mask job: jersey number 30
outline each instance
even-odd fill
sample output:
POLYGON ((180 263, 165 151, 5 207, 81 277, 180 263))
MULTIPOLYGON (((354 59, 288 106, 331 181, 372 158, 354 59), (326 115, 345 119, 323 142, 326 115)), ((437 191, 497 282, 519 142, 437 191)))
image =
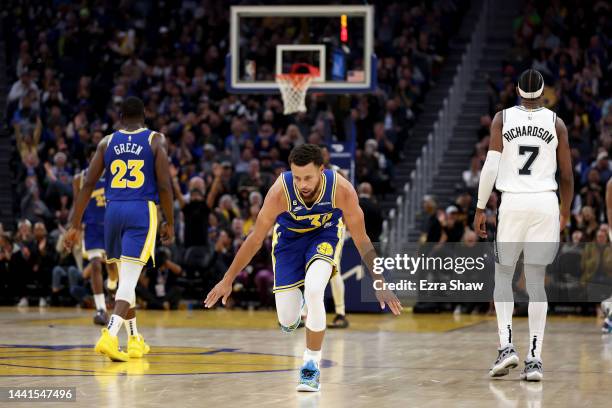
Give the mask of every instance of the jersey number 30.
POLYGON ((145 180, 145 176, 141 170, 144 164, 144 160, 129 160, 126 162, 117 158, 110 164, 110 170, 113 176, 111 183, 111 188, 139 188, 143 186, 145 180), (129 169, 129 178, 124 177, 129 169))
POLYGON ((522 168, 519 169, 519 175, 531 175, 531 167, 533 163, 537 157, 539 153, 539 146, 519 145, 518 153, 520 156, 528 154, 527 160, 525 162, 522 168))

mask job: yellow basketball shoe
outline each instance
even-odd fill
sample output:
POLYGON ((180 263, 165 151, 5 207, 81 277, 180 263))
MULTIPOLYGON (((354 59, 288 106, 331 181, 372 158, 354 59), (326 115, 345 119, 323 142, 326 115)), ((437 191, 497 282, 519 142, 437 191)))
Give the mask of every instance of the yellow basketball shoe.
POLYGON ((129 354, 120 350, 117 336, 112 336, 106 327, 101 330, 101 335, 94 348, 95 352, 105 355, 112 361, 118 361, 125 362, 129 360, 129 354))
POLYGON ((142 335, 138 334, 139 335, 134 335, 129 337, 128 342, 128 354, 130 358, 142 358, 144 354, 148 354, 150 350, 150 346, 145 342, 142 335))

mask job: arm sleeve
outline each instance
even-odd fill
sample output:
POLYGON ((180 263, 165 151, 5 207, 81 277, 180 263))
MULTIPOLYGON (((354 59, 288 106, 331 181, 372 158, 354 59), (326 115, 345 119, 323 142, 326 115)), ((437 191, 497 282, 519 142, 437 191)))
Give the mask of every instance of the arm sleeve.
POLYGON ((490 150, 489 149, 485 162, 481 171, 478 194, 477 208, 481 209, 485 208, 496 181, 501 156, 501 152, 490 150))

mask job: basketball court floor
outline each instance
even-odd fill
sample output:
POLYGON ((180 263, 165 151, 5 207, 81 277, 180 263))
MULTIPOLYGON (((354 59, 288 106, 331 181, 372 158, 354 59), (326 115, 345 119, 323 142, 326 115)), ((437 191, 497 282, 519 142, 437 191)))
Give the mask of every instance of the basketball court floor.
MULTIPOLYGON (((605 407, 612 401, 612 336, 599 335, 599 321, 593 318, 551 317, 548 322, 543 355, 545 377, 543 383, 525 383, 518 380, 519 369, 499 381, 487 378, 488 367, 496 356, 496 324, 494 318, 485 316, 417 315, 408 312, 399 317, 372 314, 350 315, 351 329, 328 331, 324 347, 322 370, 322 389, 320 393, 297 393, 294 389, 304 347, 303 328, 290 335, 279 332, 274 311, 143 311, 138 314, 140 330, 153 348, 146 358, 125 363, 113 363, 94 353, 92 348, 100 330, 91 324, 91 311, 66 308, 36 309, 0 308, 0 387, 16 386, 27 387, 76 386, 77 403, 43 403, 39 405, 178 407, 182 406, 307 407, 415 406, 420 407, 605 407)), ((527 320, 518 318, 515 323, 516 343, 521 353, 526 349, 527 320)), ((122 330, 119 341, 125 342, 125 334, 122 330)), ((25 406, 21 402, 2 406, 25 406)))

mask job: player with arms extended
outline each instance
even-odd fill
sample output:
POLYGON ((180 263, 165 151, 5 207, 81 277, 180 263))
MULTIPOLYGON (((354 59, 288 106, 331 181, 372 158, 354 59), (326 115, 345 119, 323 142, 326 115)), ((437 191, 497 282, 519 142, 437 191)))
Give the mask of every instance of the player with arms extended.
POLYGON ((573 196, 573 176, 567 130, 563 121, 553 112, 544 107, 541 97, 544 87, 543 77, 537 70, 529 69, 522 73, 519 80, 517 91, 521 98, 521 104, 497 113, 491 125, 491 137, 488 154, 480 176, 477 208, 473 227, 480 237, 486 238, 486 218, 484 210, 494 185, 503 193, 499 210, 495 246, 496 257, 494 298, 500 344, 497 358, 489 373, 491 377, 505 376, 518 365, 519 360, 517 352, 512 342, 512 318, 514 303, 512 284, 516 261, 523 250, 526 287, 529 297, 529 352, 521 378, 528 381, 540 381, 543 376, 541 354, 547 311, 547 300, 544 283, 546 266, 554 260, 558 248, 560 229, 565 227, 570 215, 570 209, 573 196), (560 174, 560 215, 555 174, 558 167, 560 174))
MULTIPOLYGON (((102 263, 105 258, 104 241, 104 224, 106 201, 104 193, 106 182, 104 175, 97 181, 83 216, 83 221, 84 227, 82 241, 83 257, 89 261, 89 267, 91 271, 91 285, 96 308, 96 313, 93 319, 94 323, 103 326, 108 324, 108 318, 104 293, 104 289, 102 273, 102 263)), ((115 263, 107 264, 108 278, 107 285, 108 289, 112 291, 116 290, 118 277, 118 271, 115 263)), ((77 197, 79 192, 82 187, 86 177, 87 168, 74 177, 73 182, 73 197, 77 197)), ((91 161, 94 151, 93 148, 89 157, 91 161)))
MULTIPOLYGON (((242 245, 224 277, 208 294, 204 302, 209 309, 221 298, 224 305, 232 290, 232 283, 239 272, 244 269, 259 249, 268 232, 273 228, 272 253, 274 276, 274 291, 278 318, 283 332, 293 332, 300 323, 300 312, 305 302, 308 308, 306 323, 306 348, 297 391, 319 391, 321 350, 326 326, 326 317, 324 303, 324 292, 328 282, 339 266, 345 223, 363 259, 371 274, 375 251, 365 229, 363 212, 359 206, 357 193, 349 181, 332 170, 324 169, 321 149, 316 145, 304 144, 292 149, 289 158, 291 171, 283 172, 267 193, 253 230, 242 245), (304 295, 299 289, 304 286, 304 295)), ((399 315, 402 305, 391 291, 377 291, 376 295, 383 309, 387 303, 393 313, 399 315)), ((378 276, 372 276, 376 279, 383 279, 378 276)))
POLYGON ((75 203, 74 211, 66 238, 66 245, 69 249, 75 243, 82 227, 82 216, 98 180, 104 171, 106 175, 105 197, 107 201, 104 232, 107 263, 119 263, 119 284, 115 298, 115 307, 107 327, 102 330, 102 334, 95 347, 95 351, 105 355, 113 361, 126 361, 130 358, 140 358, 149 351, 149 347, 137 330, 135 318, 135 288, 143 267, 154 259, 156 235, 158 225, 156 202, 160 203, 167 223, 162 224, 161 239, 164 244, 172 243, 174 235, 172 204, 173 200, 169 172, 169 166, 164 136, 144 127, 144 106, 141 100, 135 97, 127 97, 121 107, 121 118, 123 129, 106 136, 99 144, 88 169, 86 177, 75 203), (129 333, 127 352, 120 351, 117 334, 124 322, 128 325, 129 333))

